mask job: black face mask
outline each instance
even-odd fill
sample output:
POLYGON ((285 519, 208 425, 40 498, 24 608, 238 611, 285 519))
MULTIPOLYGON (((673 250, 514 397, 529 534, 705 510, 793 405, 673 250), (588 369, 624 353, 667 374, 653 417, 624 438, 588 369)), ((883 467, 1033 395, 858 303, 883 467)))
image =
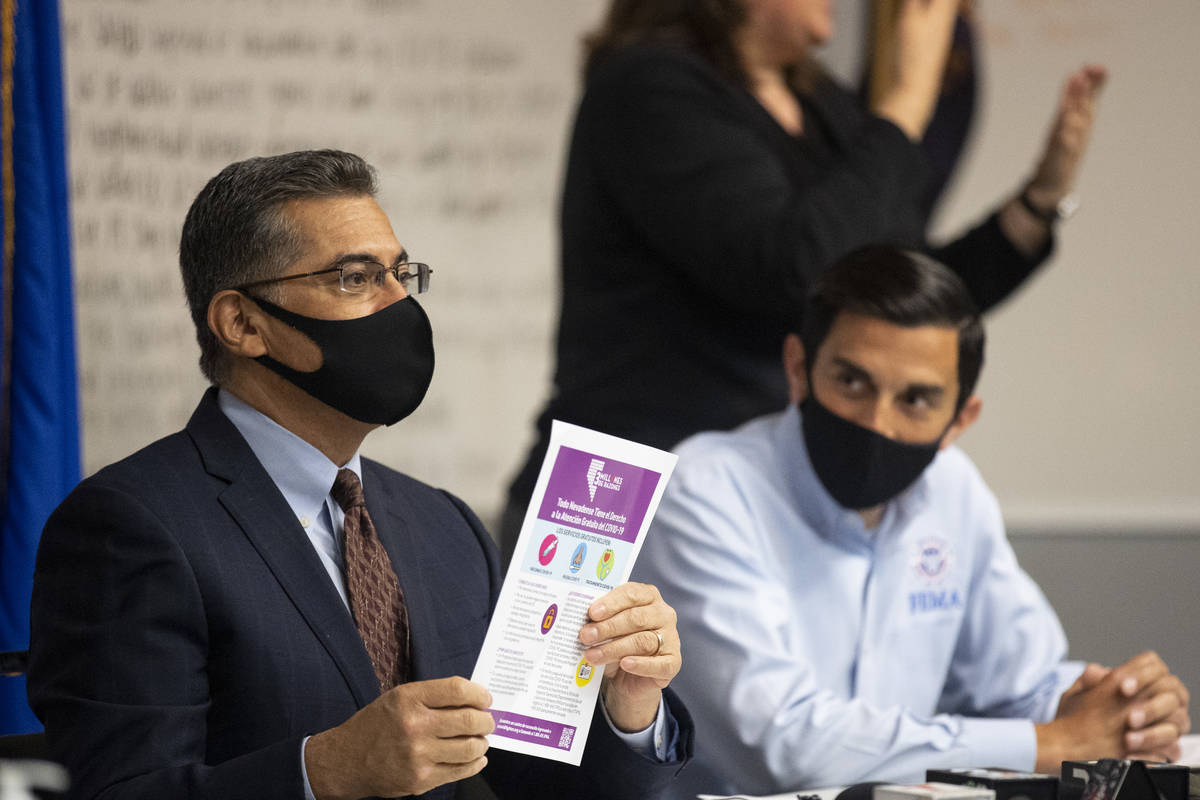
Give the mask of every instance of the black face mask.
POLYGON ((848 509, 861 510, 877 506, 900 494, 916 480, 937 454, 942 436, 926 445, 899 442, 849 421, 831 412, 816 400, 811 391, 800 404, 803 433, 810 461, 819 480, 838 504, 848 509))
POLYGON ((411 414, 420 404, 431 382, 434 365, 434 356, 431 327, 427 316, 414 297, 406 297, 368 316, 344 320, 324 320, 301 315, 256 297, 254 301, 268 314, 302 332, 317 344, 324 358, 321 367, 311 372, 298 371, 266 355, 255 359, 318 400, 361 422, 391 425, 411 414))

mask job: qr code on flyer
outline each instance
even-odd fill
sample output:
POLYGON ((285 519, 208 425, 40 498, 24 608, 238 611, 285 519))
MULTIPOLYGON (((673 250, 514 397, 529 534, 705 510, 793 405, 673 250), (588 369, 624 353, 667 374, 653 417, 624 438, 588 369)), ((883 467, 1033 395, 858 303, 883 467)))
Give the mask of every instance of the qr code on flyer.
POLYGON ((573 740, 574 728, 566 727, 561 732, 558 744, 558 748, 569 750, 573 740))

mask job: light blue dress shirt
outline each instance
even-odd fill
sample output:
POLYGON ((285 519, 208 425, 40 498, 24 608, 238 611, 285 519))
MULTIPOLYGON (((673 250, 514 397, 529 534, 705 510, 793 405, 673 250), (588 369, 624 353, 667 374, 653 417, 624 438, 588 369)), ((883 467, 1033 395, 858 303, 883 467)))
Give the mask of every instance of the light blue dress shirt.
POLYGON ((635 579, 655 583, 677 612, 684 647, 683 670, 673 683, 691 710, 698 731, 695 762, 677 780, 672 797, 694 797, 697 792, 766 794, 874 780, 918 782, 927 768, 989 765, 1031 771, 1037 758, 1034 723, 1053 719, 1059 696, 1081 673, 1082 664, 1065 662, 1066 640, 1056 616, 1038 587, 1019 567, 1007 541, 997 503, 964 453, 952 447, 941 452, 913 486, 887 504, 881 524, 868 531, 857 514, 839 507, 813 474, 804 445, 798 410, 753 420, 735 432, 700 434, 677 448, 680 458, 635 569, 635 579))
MULTIPOLYGON (((348 610, 350 606, 344 580, 344 564, 340 544, 345 514, 330 493, 339 468, 315 447, 225 390, 218 393, 218 405, 242 435, 295 514, 348 610)), ((624 733, 614 727, 605 708, 603 713, 614 733, 636 752, 663 762, 672 760, 677 736, 673 717, 666 713, 665 705, 661 702, 656 722, 642 732, 624 733)), ((303 755, 307 737, 301 747, 301 767, 304 772, 305 800, 315 800, 308 781, 303 755)), ((362 478, 360 454, 356 452, 344 466, 362 478)))

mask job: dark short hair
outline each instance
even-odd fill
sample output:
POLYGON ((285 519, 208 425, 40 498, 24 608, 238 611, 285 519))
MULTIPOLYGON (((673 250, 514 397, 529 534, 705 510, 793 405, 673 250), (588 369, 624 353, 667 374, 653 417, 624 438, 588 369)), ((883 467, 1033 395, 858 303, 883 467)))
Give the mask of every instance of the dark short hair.
MULTIPOLYGON (((678 41, 694 50, 735 83, 746 85, 747 78, 734 42, 734 34, 747 18, 745 0, 612 0, 607 14, 599 27, 584 39, 585 74, 610 53, 626 46, 647 41, 678 41)), ((806 93, 810 91, 819 73, 816 62, 809 59, 789 69, 789 81, 794 89, 806 93)))
POLYGON ((283 211, 284 204, 294 200, 341 196, 375 196, 376 188, 374 169, 357 155, 337 150, 314 150, 250 159, 230 164, 208 182, 193 201, 184 222, 180 245, 180 265, 185 291, 200 348, 200 369, 211 382, 218 383, 223 369, 223 350, 207 324, 207 309, 215 293, 250 282, 280 276, 289 264, 300 257, 304 244, 301 234, 283 211))
POLYGON ((963 281, 945 265, 924 254, 890 246, 872 246, 856 250, 844 257, 815 282, 808 295, 802 316, 794 327, 801 337, 810 368, 839 313, 850 312, 882 320, 902 327, 935 326, 954 328, 958 330, 958 396, 955 410, 960 410, 974 389, 983 364, 985 336, 980 314, 963 281))

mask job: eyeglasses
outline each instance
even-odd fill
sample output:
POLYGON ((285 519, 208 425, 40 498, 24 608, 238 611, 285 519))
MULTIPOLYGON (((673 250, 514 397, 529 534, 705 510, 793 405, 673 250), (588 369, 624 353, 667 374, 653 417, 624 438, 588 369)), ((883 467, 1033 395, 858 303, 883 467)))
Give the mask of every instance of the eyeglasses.
POLYGON ((255 281, 232 287, 240 291, 263 285, 309 277, 337 273, 340 291, 353 295, 368 294, 384 286, 389 272, 410 295, 410 283, 415 277, 417 294, 428 291, 432 269, 428 264, 417 262, 402 262, 389 267, 373 261, 351 260, 321 270, 255 281))

